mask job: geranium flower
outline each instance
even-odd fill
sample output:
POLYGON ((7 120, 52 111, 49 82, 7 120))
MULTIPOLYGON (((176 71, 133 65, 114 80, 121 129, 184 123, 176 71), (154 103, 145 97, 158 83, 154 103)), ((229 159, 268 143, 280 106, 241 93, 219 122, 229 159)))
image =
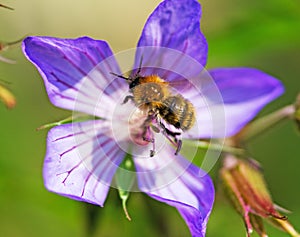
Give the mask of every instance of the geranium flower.
MULTIPOLYGON (((44 179, 46 188, 51 191, 75 199, 103 206, 110 186, 116 172, 127 154, 131 155, 134 165, 139 190, 159 201, 175 207, 188 225, 192 236, 205 236, 207 221, 214 201, 214 189, 212 181, 206 173, 183 157, 181 153, 174 155, 176 148, 169 141, 173 139, 161 129, 158 115, 147 128, 147 136, 155 138, 155 144, 144 140, 142 128, 147 115, 130 101, 123 105, 124 98, 130 94, 127 81, 111 74, 123 75, 110 48, 106 42, 85 37, 74 39, 62 39, 47 37, 29 37, 24 40, 23 49, 26 56, 38 69, 43 78, 50 101, 57 107, 85 113, 98 118, 93 120, 61 125, 53 128, 49 131, 47 141, 47 151, 44 166, 44 179), (155 148, 155 155, 150 158, 149 151, 155 148)), ((272 77, 255 69, 243 68, 221 68, 212 70, 207 73, 202 67, 206 65, 207 55, 207 43, 200 29, 199 21, 201 14, 200 4, 194 0, 164 0, 154 11, 147 20, 137 47, 132 76, 139 72, 143 76, 157 75, 169 84, 173 92, 181 95, 195 106, 196 118, 195 126, 187 131, 178 131, 183 141, 183 148, 187 146, 186 139, 192 139, 196 141, 200 138, 220 138, 233 135, 258 113, 261 108, 283 92, 283 88, 280 82, 272 77)), ((169 124, 165 124, 172 132, 175 128, 169 124)), ((125 53, 118 57, 124 60, 125 53)))

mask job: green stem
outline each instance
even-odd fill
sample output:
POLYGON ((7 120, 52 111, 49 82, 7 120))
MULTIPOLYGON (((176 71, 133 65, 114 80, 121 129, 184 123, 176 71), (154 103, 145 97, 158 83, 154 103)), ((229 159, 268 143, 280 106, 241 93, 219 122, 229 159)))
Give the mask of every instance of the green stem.
POLYGON ((10 10, 14 10, 14 9, 8 6, 1 4, 0 3, 0 7, 2 7, 10 10))
POLYGON ((134 184, 136 176, 134 164, 132 158, 129 154, 127 154, 117 170, 115 175, 115 179, 117 186, 119 194, 119 196, 122 201, 122 205, 126 218, 131 222, 131 218, 128 212, 127 207, 127 200, 129 199, 130 193, 131 190, 134 184))
POLYGON ((168 225, 170 221, 168 221, 168 218, 165 211, 159 206, 159 204, 152 199, 145 195, 142 195, 142 196, 144 200, 143 200, 147 209, 146 210, 149 217, 150 217, 151 225, 152 226, 156 228, 159 234, 159 236, 166 236, 166 237, 170 236, 168 225))
POLYGON ((41 126, 36 129, 37 131, 45 129, 64 124, 79 122, 88 121, 86 120, 91 120, 102 119, 102 118, 91 116, 92 115, 82 114, 81 113, 79 114, 73 115, 66 118, 62 120, 47 124, 41 126))
POLYGON ((87 203, 83 203, 84 212, 85 216, 86 224, 86 237, 90 237, 94 236, 99 224, 100 212, 100 207, 92 204, 87 203))
POLYGON ((196 146, 200 148, 201 149, 212 149, 212 150, 225 152, 237 155, 238 156, 244 155, 245 154, 245 150, 243 149, 234 147, 221 144, 217 143, 213 143, 208 141, 201 141, 203 140, 197 141, 185 140, 184 142, 189 145, 196 146))
POLYGON ((53 128, 52 127, 68 123, 71 123, 73 121, 73 117, 71 116, 69 117, 59 121, 43 125, 35 129, 37 130, 37 131, 49 128, 53 128))
MULTIPOLYGON (((17 40, 10 42, 0 42, 0 51, 4 51, 11 47, 15 46, 22 42, 26 36, 26 35, 21 38, 17 40)), ((11 10, 13 10, 12 8, 11 10)))
POLYGON ((294 115, 295 111, 294 105, 288 105, 270 114, 256 120, 249 124, 239 136, 240 141, 245 142, 246 142, 269 129, 274 126, 283 121, 287 119, 292 119, 294 115))

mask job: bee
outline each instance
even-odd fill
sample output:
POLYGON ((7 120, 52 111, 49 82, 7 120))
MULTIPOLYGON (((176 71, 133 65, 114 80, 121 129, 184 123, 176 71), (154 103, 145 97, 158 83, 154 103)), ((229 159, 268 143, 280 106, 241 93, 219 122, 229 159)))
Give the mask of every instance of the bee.
MULTIPOLYGON (((132 77, 127 77, 110 72, 111 74, 127 81, 129 85, 129 91, 132 95, 127 95, 124 99, 123 104, 127 103, 131 99, 138 108, 148 113, 148 115, 142 126, 143 130, 143 140, 154 143, 154 139, 147 138, 146 134, 152 121, 157 118, 162 119, 168 124, 172 125, 176 128, 175 132, 166 127, 163 122, 159 122, 159 125, 168 138, 176 147, 175 155, 179 154, 182 144, 182 140, 178 138, 182 132, 186 131, 193 127, 196 119, 195 116, 195 109, 192 103, 179 94, 172 93, 169 82, 168 82, 156 75, 144 76, 140 75, 141 67, 140 65, 136 74, 132 77)), ((153 146, 153 150, 150 151, 150 157, 154 156, 155 152, 154 145, 153 146)), ((158 132, 159 132, 159 129, 154 129, 158 132)))

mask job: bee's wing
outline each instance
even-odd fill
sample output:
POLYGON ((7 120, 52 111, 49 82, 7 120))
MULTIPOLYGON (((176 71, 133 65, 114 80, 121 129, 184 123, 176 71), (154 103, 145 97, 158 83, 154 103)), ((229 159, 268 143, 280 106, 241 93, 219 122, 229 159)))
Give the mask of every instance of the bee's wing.
POLYGON ((170 81, 167 81, 169 86, 171 90, 175 91, 177 91, 173 93, 179 94, 178 93, 183 95, 184 97, 185 92, 193 90, 195 90, 195 85, 190 81, 186 79, 182 78, 179 79, 170 81))

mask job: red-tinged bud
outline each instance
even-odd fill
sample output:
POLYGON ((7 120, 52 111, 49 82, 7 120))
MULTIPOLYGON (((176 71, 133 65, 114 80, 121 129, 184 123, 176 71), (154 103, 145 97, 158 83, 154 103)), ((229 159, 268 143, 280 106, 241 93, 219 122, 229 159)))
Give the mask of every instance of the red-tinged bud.
POLYGON ((266 234, 263 222, 263 218, 254 214, 249 213, 250 221, 252 225, 254 230, 258 233, 259 236, 264 237, 268 237, 268 235, 266 234))
POLYGON ((267 222, 269 222, 275 226, 276 227, 289 234, 290 236, 295 237, 300 237, 300 234, 295 230, 293 226, 289 221, 285 220, 271 218, 267 220, 269 221, 267 222))
POLYGON ((286 216, 282 215, 277 211, 267 188, 266 183, 262 174, 262 170, 257 162, 253 160, 241 160, 231 155, 227 155, 224 160, 224 166, 220 172, 221 178, 229 198, 239 214, 242 216, 246 227, 248 237, 254 230, 262 237, 266 237, 267 235, 264 229, 263 223, 263 219, 270 221, 278 227, 290 234, 292 236, 299 236, 288 221, 286 216))

